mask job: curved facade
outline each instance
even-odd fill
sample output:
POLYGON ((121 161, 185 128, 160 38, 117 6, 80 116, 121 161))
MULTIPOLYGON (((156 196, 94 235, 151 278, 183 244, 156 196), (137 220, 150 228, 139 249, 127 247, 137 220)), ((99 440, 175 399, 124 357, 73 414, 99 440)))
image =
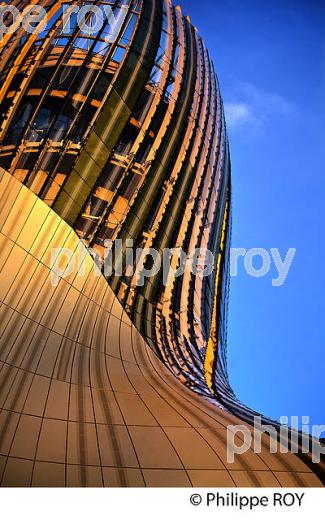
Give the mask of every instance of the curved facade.
MULTIPOLYGON (((94 35, 88 19, 89 31, 79 29, 77 16, 71 14, 68 30, 63 20, 68 10, 59 9, 59 2, 45 2, 49 16, 47 30, 20 42, 9 38, 3 49, 1 98, 3 109, 1 128, 0 164, 28 187, 74 228, 80 237, 103 257, 106 240, 122 240, 122 249, 131 238, 134 248, 153 248, 161 254, 167 248, 181 248, 187 255, 197 248, 207 248, 216 253, 213 274, 205 279, 189 274, 177 278, 172 276, 165 287, 160 274, 147 280, 143 287, 138 287, 135 276, 127 276, 127 265, 123 266, 122 275, 112 275, 109 282, 141 333, 179 379, 195 390, 208 394, 215 389, 213 378, 216 346, 226 344, 225 302, 220 306, 219 299, 226 299, 226 281, 222 287, 225 248, 227 243, 230 200, 230 161, 221 96, 213 66, 203 42, 189 20, 169 1, 128 2, 127 9, 115 8, 115 17, 121 21, 114 26, 107 23, 94 35), (211 321, 213 312, 218 313, 222 309, 222 316, 211 321), (115 31, 115 38, 108 38, 115 31)), ((114 2, 96 2, 99 7, 109 3, 114 8, 114 2)))
MULTIPOLYGON (((2 333, 0 351, 1 415, 0 474, 3 485, 269 485, 320 485, 320 480, 296 455, 254 454, 251 450, 231 467, 225 461, 226 426, 237 422, 227 409, 249 421, 253 413, 238 403, 229 385, 226 362, 226 330, 231 209, 230 158, 221 96, 214 69, 202 40, 188 18, 168 0, 131 0, 123 2, 84 2, 112 15, 95 31, 93 13, 85 11, 81 28, 77 12, 68 11, 75 6, 48 1, 35 2, 47 11, 47 23, 41 32, 29 34, 19 27, 15 34, 5 34, 1 43, 0 86, 0 165, 4 170, 2 180, 1 238, 3 245, 1 268, 2 333), (87 276, 62 276, 58 287, 51 286, 50 258, 53 247, 76 248, 81 238, 103 268, 108 253, 117 261, 110 275, 96 277, 91 271, 93 257, 86 253, 87 276), (143 259, 129 253, 141 249, 145 251, 155 250, 161 258, 167 249, 172 252, 166 285, 162 269, 139 285, 136 274, 143 259), (180 248, 187 257, 195 250, 210 250, 214 255, 211 273, 206 278, 186 271, 182 276, 175 276, 181 265, 180 248)), ((28 2, 10 2, 21 10, 28 2)), ((149 253, 142 271, 151 267, 149 253)))
POLYGON ((263 435, 262 453, 256 454, 251 448, 231 464, 227 462, 227 425, 241 422, 218 406, 214 398, 205 398, 189 389, 174 376, 147 344, 130 319, 103 276, 94 276, 94 263, 91 255, 86 255, 83 274, 74 273, 60 280, 56 287, 51 282, 51 248, 63 246, 75 249, 80 245, 76 233, 42 201, 7 172, 0 173, 1 200, 0 217, 1 264, 0 269, 1 326, 0 353, 1 412, 0 419, 0 477, 2 486, 294 486, 317 486, 321 483, 308 466, 293 454, 270 454, 268 437, 263 435))

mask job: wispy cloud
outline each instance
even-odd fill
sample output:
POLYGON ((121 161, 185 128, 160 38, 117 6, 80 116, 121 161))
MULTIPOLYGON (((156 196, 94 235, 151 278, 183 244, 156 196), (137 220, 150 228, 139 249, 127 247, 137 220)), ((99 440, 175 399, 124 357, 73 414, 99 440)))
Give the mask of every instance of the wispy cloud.
POLYGON ((260 129, 267 122, 280 116, 291 116, 296 113, 296 109, 295 105, 280 95, 276 93, 269 92, 259 89, 254 85, 250 83, 242 84, 234 90, 233 99, 225 103, 225 111, 228 127, 234 129, 244 126, 253 130, 260 129))
POLYGON ((251 107, 247 103, 241 102, 233 103, 225 103, 225 109, 227 124, 232 127, 236 127, 241 126, 246 123, 250 122, 252 118, 251 107))

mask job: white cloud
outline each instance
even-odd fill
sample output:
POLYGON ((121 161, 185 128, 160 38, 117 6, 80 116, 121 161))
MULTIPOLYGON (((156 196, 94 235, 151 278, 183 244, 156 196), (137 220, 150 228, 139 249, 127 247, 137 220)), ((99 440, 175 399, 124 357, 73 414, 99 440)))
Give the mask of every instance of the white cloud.
POLYGON ((246 103, 240 102, 238 103, 225 103, 224 107, 225 109, 225 113, 226 119, 228 126, 233 127, 237 127, 242 125, 252 120, 251 107, 246 103))
POLYGON ((281 116, 293 116, 296 112, 296 107, 281 95, 259 89, 254 85, 250 83, 244 83, 235 89, 233 95, 233 100, 225 103, 225 112, 227 124, 229 128, 236 128, 245 126, 254 130, 259 129, 267 122, 275 119, 281 116))

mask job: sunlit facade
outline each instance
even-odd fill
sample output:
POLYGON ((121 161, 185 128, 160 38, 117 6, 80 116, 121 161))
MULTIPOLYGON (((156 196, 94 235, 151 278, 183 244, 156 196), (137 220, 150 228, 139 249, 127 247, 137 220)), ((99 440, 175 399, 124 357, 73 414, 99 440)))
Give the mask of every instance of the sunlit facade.
MULTIPOLYGON (((65 24, 68 5, 50 1, 36 2, 47 10, 47 26, 39 33, 27 34, 23 28, 4 35, 1 45, 0 82, 1 252, 0 429, 0 480, 2 485, 95 486, 251 486, 322 485, 309 463, 292 454, 269 455, 265 438, 261 455, 250 450, 231 466, 226 459, 226 425, 251 420, 252 412, 237 402, 228 380, 226 357, 231 212, 231 167, 222 100, 214 68, 202 40, 188 18, 168 0, 126 0, 122 2, 85 2, 81 4, 112 7, 114 24, 107 21, 95 33, 92 14, 85 17, 86 26, 81 30, 76 13, 65 24), (132 248, 154 249, 162 254, 165 249, 181 248, 187 255, 199 247, 214 252, 213 272, 205 278, 188 273, 176 278, 171 271, 168 285, 163 283, 161 271, 139 286, 126 261, 127 245, 132 240, 132 248), (54 247, 77 247, 81 238, 93 252, 86 255, 86 275, 62 279, 56 288, 51 285, 50 251, 54 247), (92 269, 94 253, 104 262, 108 242, 111 247, 121 240, 122 272, 95 278, 92 269)), ((28 2, 18 1, 9 3, 22 10, 28 2)))

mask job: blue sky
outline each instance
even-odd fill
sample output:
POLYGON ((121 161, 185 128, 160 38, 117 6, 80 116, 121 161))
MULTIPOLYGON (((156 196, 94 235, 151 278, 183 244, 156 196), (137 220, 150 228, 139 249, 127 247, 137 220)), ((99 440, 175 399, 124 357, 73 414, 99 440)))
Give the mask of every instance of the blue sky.
POLYGON ((229 317, 228 361, 231 383, 239 398, 248 405, 275 419, 281 416, 310 416, 310 424, 325 424, 324 387, 325 306, 324 302, 325 274, 325 2, 321 0, 274 0, 268 3, 257 0, 181 0, 183 14, 189 14, 193 24, 197 26, 206 43, 216 67, 226 108, 232 160, 233 200, 233 247, 252 248, 278 248, 283 258, 290 247, 298 250, 283 287, 272 287, 272 278, 277 277, 275 268, 264 278, 248 277, 240 260, 237 278, 232 278, 229 317))

